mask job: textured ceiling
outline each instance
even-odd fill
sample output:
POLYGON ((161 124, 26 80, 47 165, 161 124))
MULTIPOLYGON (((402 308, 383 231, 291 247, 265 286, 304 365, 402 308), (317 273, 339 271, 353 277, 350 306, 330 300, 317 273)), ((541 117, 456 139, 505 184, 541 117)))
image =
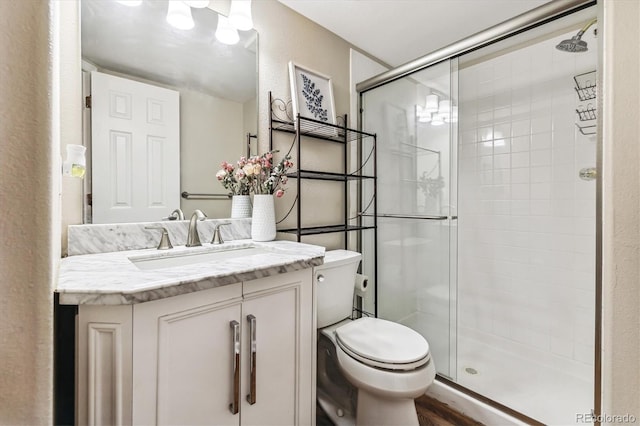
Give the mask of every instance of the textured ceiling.
POLYGON ((549 0, 278 0, 282 3, 338 35, 357 47, 392 66, 396 66, 422 56, 543 4, 549 0))

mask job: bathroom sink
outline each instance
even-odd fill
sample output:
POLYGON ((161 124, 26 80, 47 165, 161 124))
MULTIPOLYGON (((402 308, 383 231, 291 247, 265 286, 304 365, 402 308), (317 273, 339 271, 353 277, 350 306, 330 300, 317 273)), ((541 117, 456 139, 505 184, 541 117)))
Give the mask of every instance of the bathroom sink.
POLYGON ((239 247, 206 249, 187 251, 182 251, 174 253, 155 253, 152 255, 147 255, 132 257, 128 259, 137 267, 142 270, 152 270, 197 264, 201 263, 214 262, 240 258, 252 255, 268 253, 271 251, 264 248, 250 246, 239 247))

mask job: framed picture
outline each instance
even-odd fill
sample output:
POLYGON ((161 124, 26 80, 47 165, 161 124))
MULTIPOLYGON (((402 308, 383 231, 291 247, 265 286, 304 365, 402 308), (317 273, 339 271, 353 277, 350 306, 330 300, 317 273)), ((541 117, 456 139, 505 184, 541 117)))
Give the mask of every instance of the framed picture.
POLYGON ((299 114, 303 117, 312 119, 335 125, 336 121, 334 101, 331 78, 315 71, 305 68, 291 61, 290 60, 289 65, 293 113, 295 118, 299 114))

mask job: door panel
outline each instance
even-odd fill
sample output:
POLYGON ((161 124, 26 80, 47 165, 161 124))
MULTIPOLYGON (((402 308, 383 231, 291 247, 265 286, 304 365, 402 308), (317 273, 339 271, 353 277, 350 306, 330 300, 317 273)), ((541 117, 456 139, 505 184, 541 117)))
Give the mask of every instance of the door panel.
POLYGON ((180 205, 180 129, 179 92, 108 75, 93 71, 91 75, 92 97, 92 175, 93 223, 129 222, 158 220, 180 205))
POLYGON ((263 294, 258 298, 246 300, 243 305, 243 363, 242 374, 243 392, 241 396, 242 402, 242 425, 289 425, 298 424, 296 413, 298 402, 298 378, 300 374, 298 362, 299 358, 298 345, 299 322, 296 317, 299 310, 300 293, 298 285, 280 289, 268 294, 263 294), (250 406, 245 397, 249 392, 251 379, 250 358, 251 347, 249 325, 247 319, 248 315, 254 315, 256 324, 256 403, 250 406))
POLYGON ((213 424, 238 425, 240 416, 232 414, 229 409, 233 396, 233 351, 231 322, 240 318, 240 304, 236 304, 225 308, 206 307, 164 316, 158 320, 158 381, 157 418, 158 424, 182 424, 197 425, 213 424))

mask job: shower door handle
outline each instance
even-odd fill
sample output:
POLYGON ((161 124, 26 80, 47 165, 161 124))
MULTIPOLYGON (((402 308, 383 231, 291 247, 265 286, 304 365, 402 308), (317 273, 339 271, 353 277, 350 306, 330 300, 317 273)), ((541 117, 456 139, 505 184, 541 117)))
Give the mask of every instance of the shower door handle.
POLYGON ((234 415, 239 412, 240 388, 240 324, 234 320, 229 323, 232 330, 232 358, 233 362, 232 395, 233 400, 229 406, 230 411, 234 415))
POLYGON ((257 350, 256 327, 256 317, 253 315, 247 315, 247 320, 249 324, 250 344, 250 374, 249 393, 246 397, 248 403, 252 405, 256 403, 256 393, 257 369, 256 371, 257 363, 257 350))

